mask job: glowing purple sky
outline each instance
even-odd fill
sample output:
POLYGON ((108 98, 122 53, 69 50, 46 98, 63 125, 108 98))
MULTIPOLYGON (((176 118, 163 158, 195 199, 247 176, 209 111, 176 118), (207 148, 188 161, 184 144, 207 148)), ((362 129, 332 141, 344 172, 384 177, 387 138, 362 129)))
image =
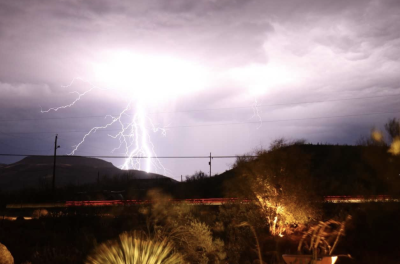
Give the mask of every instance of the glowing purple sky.
MULTIPOLYGON (((86 91, 89 87, 83 82, 68 88, 62 87, 76 77, 82 77, 94 82, 93 65, 107 61, 107 56, 126 52, 152 58, 168 57, 194 64, 205 70, 207 78, 187 78, 188 87, 195 85, 202 86, 194 92, 159 101, 148 106, 155 124, 171 126, 165 138, 156 133, 153 137, 156 152, 162 156, 197 155, 228 155, 243 154, 261 146, 266 148, 272 140, 281 137, 291 139, 304 138, 313 143, 321 142, 353 144, 361 134, 366 134, 372 126, 381 126, 390 117, 400 117, 400 96, 386 96, 400 93, 400 3, 396 1, 324 1, 318 0, 290 1, 176 0, 116 1, 0 1, 0 120, 20 120, 16 122, 0 121, 0 153, 51 154, 55 132, 59 134, 60 154, 70 153, 71 149, 92 126, 104 124, 105 120, 100 117, 64 119, 68 117, 101 116, 120 113, 127 99, 104 91, 96 91, 79 102, 72 108, 45 114, 40 114, 40 107, 46 108, 68 104, 76 97, 71 91, 86 91), (256 121, 251 107, 256 99, 259 105, 282 105, 258 108, 263 121, 301 119, 296 121, 265 122, 259 129, 257 124, 228 124, 256 121), (337 118, 311 119, 317 117, 366 114, 380 112, 398 112, 390 114, 337 118), (361 100, 339 100, 360 97, 375 97, 361 100), (311 101, 325 101, 312 104, 290 104, 311 101), (33 121, 21 119, 65 118, 33 121), (216 108, 231 108, 218 110, 194 111, 216 108)), ((107 132, 98 132, 86 142, 76 155, 121 155, 109 152, 119 143, 106 136, 107 132)), ((208 160, 162 160, 163 164, 170 170, 175 178, 201 170, 208 171, 208 160)), ((214 160, 213 173, 227 170, 234 160, 214 160)), ((166 81, 161 90, 168 96, 171 84, 166 81)), ((152 84, 163 69, 154 67, 152 84)), ((0 158, 0 162, 11 162, 17 159, 0 158)), ((118 167, 123 160, 112 160, 118 167)))

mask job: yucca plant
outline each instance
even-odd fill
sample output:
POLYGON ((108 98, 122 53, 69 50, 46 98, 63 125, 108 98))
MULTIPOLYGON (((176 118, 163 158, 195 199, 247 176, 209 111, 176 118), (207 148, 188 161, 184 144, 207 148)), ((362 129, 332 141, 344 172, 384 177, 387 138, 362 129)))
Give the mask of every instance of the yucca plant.
POLYGON ((155 241, 135 231, 133 232, 125 232, 121 234, 117 240, 109 241, 99 245, 88 257, 85 263, 88 264, 179 264, 184 262, 180 254, 174 252, 173 245, 166 239, 159 241, 155 241))

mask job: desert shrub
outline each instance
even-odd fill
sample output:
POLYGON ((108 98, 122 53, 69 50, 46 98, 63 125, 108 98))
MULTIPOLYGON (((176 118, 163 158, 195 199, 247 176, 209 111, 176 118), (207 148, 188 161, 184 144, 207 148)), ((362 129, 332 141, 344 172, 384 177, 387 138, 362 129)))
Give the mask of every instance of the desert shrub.
POLYGON ((181 251, 186 253, 186 258, 184 259, 190 263, 199 263, 203 264, 210 263, 219 263, 226 258, 226 254, 224 248, 224 242, 218 238, 214 239, 211 231, 208 225, 204 223, 194 220, 190 224, 180 227, 181 232, 178 233, 174 240, 176 245, 181 251))
POLYGON ((7 247, 0 243, 0 264, 14 264, 14 259, 10 252, 7 248, 7 247))
POLYGON ((171 203, 172 197, 161 192, 160 190, 155 189, 148 192, 147 197, 149 200, 153 201, 150 206, 143 206, 140 210, 141 213, 147 216, 147 222, 152 225, 157 226, 159 225, 166 226, 182 225, 188 222, 192 219, 191 215, 191 211, 192 207, 188 205, 182 204, 171 203))
POLYGON ((228 186, 228 191, 235 190, 230 194, 239 197, 253 199, 258 207, 258 210, 264 218, 269 230, 272 235, 280 235, 291 232, 290 227, 293 224, 302 224, 306 223, 311 219, 319 217, 318 198, 315 192, 314 183, 310 173, 310 156, 303 152, 297 144, 284 143, 282 140, 278 140, 272 145, 270 150, 259 150, 251 156, 244 156, 238 158, 234 167, 237 173, 237 177, 228 186))
POLYGON ((121 234, 117 240, 109 241, 99 245, 88 257, 85 263, 88 264, 176 264, 183 263, 181 255, 173 251, 173 245, 166 239, 158 241, 147 238, 137 232, 131 232, 129 233, 125 232, 121 234))
POLYGON ((191 263, 220 263, 221 260, 225 259, 224 242, 219 239, 214 239, 213 235, 209 226, 205 223, 198 221, 192 214, 192 206, 181 204, 175 204, 170 202, 171 198, 157 190, 153 190, 148 193, 148 196, 153 202, 150 207, 142 207, 141 212, 147 216, 147 224, 149 232, 155 236, 153 237, 159 241, 167 239, 174 243, 175 248, 184 255, 185 261, 191 263))

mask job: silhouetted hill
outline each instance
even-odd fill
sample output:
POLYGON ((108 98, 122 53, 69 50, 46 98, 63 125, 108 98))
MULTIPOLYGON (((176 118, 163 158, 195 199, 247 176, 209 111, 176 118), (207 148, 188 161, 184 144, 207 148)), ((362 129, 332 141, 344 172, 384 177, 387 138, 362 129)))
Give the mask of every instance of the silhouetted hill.
MULTIPOLYGON (((288 153, 287 157, 294 159, 303 160, 309 164, 309 172, 313 178, 319 195, 370 195, 385 194, 400 195, 400 156, 394 156, 387 152, 387 147, 377 146, 319 145, 306 144, 304 145, 296 145, 284 147, 274 151, 284 151, 288 153), (301 155, 291 155, 291 153, 301 153, 301 155)), ((206 177, 192 181, 180 183, 176 195, 180 198, 200 198, 223 197, 226 195, 226 182, 230 188, 235 188, 234 181, 236 171, 233 169, 212 177, 206 177)), ((269 155, 273 155, 273 150, 269 155)))
MULTIPOLYGON (((75 156, 61 156, 56 159, 58 165, 81 166, 88 166, 96 168, 116 168, 112 163, 100 159, 83 157, 75 156)), ((46 156, 46 157, 31 156, 23 159, 13 164, 18 165, 24 164, 29 165, 53 165, 53 157, 46 156)))
POLYGON ((311 166, 310 171, 320 189, 319 192, 324 195, 345 195, 368 194, 397 194, 400 181, 400 156, 394 156, 388 153, 388 148, 383 146, 366 146, 320 145, 310 145, 299 146, 303 153, 311 158, 311 166))
MULTIPOLYGON (((105 176, 113 177, 122 175, 131 179, 151 179, 168 178, 158 174, 148 173, 136 170, 122 170, 116 167, 112 163, 99 159, 74 156, 64 156, 62 157, 57 157, 56 174, 56 186, 60 187, 71 184, 78 185, 97 182, 99 175, 100 179, 105 176)), ((43 188, 51 186, 53 171, 53 157, 27 157, 16 163, 0 166, 0 190, 14 190, 26 188, 43 188)))
POLYGON ((224 197, 224 182, 229 182, 234 178, 235 174, 235 170, 228 170, 223 173, 210 177, 206 175, 198 179, 181 182, 175 185, 172 191, 174 197, 179 199, 192 198, 217 198, 224 197))

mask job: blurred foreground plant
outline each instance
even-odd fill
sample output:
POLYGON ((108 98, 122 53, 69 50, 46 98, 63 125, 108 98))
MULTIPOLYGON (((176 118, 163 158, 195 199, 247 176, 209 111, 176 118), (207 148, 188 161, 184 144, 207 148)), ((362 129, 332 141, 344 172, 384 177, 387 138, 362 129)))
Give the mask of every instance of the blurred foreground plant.
POLYGON ((345 226, 348 221, 352 219, 350 215, 348 215, 345 221, 341 222, 336 221, 331 219, 331 220, 324 222, 321 221, 319 224, 311 228, 303 235, 298 247, 298 251, 301 252, 303 244, 304 244, 307 250, 311 251, 314 259, 320 256, 332 255, 333 252, 338 243, 340 237, 345 235, 345 226), (306 240, 309 237, 309 245, 306 240))
POLYGON ((388 151, 390 153, 394 155, 400 155, 400 137, 395 137, 397 138, 394 138, 392 143, 388 151))
POLYGON ((166 239, 158 242, 140 235, 135 231, 129 233, 125 232, 120 235, 118 240, 108 241, 98 246, 88 257, 85 263, 88 264, 176 264, 183 263, 181 255, 174 252, 172 244, 166 239))
POLYGON ((7 248, 7 247, 0 243, 0 264, 14 264, 14 259, 10 252, 7 248))

